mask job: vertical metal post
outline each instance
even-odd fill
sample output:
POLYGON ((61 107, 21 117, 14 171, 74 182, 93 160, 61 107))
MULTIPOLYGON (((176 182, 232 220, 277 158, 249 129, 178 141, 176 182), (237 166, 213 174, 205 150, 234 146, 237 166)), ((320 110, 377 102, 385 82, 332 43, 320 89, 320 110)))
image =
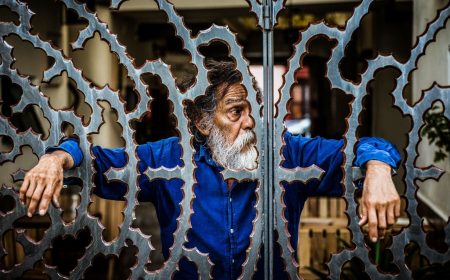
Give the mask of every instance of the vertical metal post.
POLYGON ((273 279, 273 231, 274 227, 273 223, 274 219, 273 214, 273 158, 273 110, 274 106, 273 89, 273 32, 272 0, 263 0, 263 16, 264 20, 263 37, 263 58, 264 80, 264 86, 263 90, 264 94, 264 134, 265 138, 264 155, 264 271, 265 279, 273 279))

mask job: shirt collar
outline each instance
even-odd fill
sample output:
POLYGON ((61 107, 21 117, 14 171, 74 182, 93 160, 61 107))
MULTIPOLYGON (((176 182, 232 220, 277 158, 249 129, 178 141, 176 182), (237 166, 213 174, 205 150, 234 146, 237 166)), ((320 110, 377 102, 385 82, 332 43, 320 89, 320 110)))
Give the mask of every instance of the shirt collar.
POLYGON ((224 169, 220 164, 213 160, 211 153, 208 147, 205 147, 207 146, 203 144, 196 146, 196 150, 197 150, 194 156, 195 161, 199 162, 202 161, 206 162, 207 164, 211 166, 216 167, 222 170, 224 169))

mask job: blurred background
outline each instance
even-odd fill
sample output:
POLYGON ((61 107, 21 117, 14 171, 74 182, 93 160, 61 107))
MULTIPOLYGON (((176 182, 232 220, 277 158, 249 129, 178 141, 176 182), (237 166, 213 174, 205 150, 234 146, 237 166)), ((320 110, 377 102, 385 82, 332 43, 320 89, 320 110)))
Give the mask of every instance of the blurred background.
MULTIPOLYGON (((367 60, 374 58, 379 54, 391 54, 401 62, 407 61, 418 36, 426 30, 426 26, 449 1, 445 0, 377 0, 371 7, 346 49, 345 56, 340 65, 341 74, 346 79, 358 84, 367 66, 367 60)), ((152 0, 127 0, 116 12, 108 8, 110 1, 83 1, 118 37, 119 42, 125 46, 137 67, 146 61, 160 58, 169 65, 180 89, 185 90, 187 86, 181 83, 184 77, 196 74, 197 68, 191 63, 189 54, 183 50, 183 43, 175 34, 174 28, 152 0)), ((308 49, 296 74, 297 83, 293 85, 285 123, 288 130, 295 134, 340 139, 347 129, 345 118, 350 114, 349 96, 338 90, 332 90, 325 75, 327 62, 336 42, 323 37, 317 37, 309 42, 308 49)), ((138 97, 124 67, 97 33, 81 50, 73 50, 71 44, 87 23, 57 0, 25 0, 35 14, 32 18, 32 32, 62 50, 83 73, 84 77, 97 87, 108 85, 119 93, 129 111, 135 108, 138 97)), ((302 276, 306 279, 318 279, 328 272, 324 263, 329 260, 330 254, 350 245, 344 198, 311 198, 305 207, 301 219, 299 256, 302 276)), ((256 25, 256 17, 249 12, 248 4, 243 0, 201 1, 194 0, 178 0, 173 3, 194 35, 213 24, 226 25, 234 32, 250 65, 250 69, 262 89, 262 34, 256 25)), ((287 0, 285 9, 280 13, 274 35, 274 90, 276 99, 293 50, 293 44, 299 40, 299 31, 305 30, 311 23, 323 20, 329 25, 344 29, 347 21, 360 1, 318 0, 287 0)), ((399 73, 398 69, 386 68, 377 72, 367 88, 368 94, 364 101, 364 110, 358 130, 359 136, 378 136, 393 142, 404 156, 411 119, 393 106, 392 91, 399 73)), ((53 108, 73 110, 82 117, 84 125, 89 122, 92 109, 84 102, 85 96, 77 91, 75 83, 64 74, 48 83, 42 83, 43 72, 54 63, 45 53, 15 35, 5 37, 6 42, 14 47, 13 54, 16 60, 12 66, 21 74, 28 76, 32 84, 38 86, 53 108)), ((443 229, 450 215, 450 175, 446 172, 439 181, 417 182, 419 207, 429 246, 440 252, 447 251, 443 229)), ((426 54, 419 59, 418 67, 409 78, 410 82, 403 94, 409 104, 414 104, 434 82, 443 85, 450 85, 450 28, 448 24, 427 48, 426 54)), ((154 99, 147 114, 131 123, 136 130, 134 140, 140 144, 177 135, 176 121, 167 98, 167 89, 157 76, 147 75, 142 77, 149 86, 149 93, 154 99)), ((442 116, 442 103, 438 102, 424 117, 423 138, 418 147, 420 156, 416 160, 417 165, 424 167, 433 164, 450 172, 450 143, 449 120, 442 116)), ((26 272, 23 277, 29 279, 43 279, 47 277, 42 272, 43 263, 54 265, 62 275, 69 275, 93 238, 87 229, 78 235, 55 240, 42 261, 36 263, 35 269, 26 272)), ((0 76, 0 113, 22 132, 30 128, 44 138, 48 137, 50 123, 38 106, 30 106, 22 113, 12 115, 10 106, 17 103, 23 93, 7 76, 0 76)), ((85 274, 85 278, 123 279, 128 277, 136 257, 137 248, 129 245, 119 256, 97 255, 91 267, 85 274)), ((125 202, 103 200, 92 195, 93 202, 89 209, 90 214, 99 217, 105 228, 102 234, 105 241, 113 241, 120 229, 125 202)), ((147 269, 155 270, 161 267, 164 260, 161 253, 159 228, 153 205, 149 203, 142 203, 135 210, 135 226, 150 235, 157 250, 152 253, 147 269)), ((104 123, 96 134, 91 134, 90 142, 107 147, 123 147, 122 128, 117 122, 117 115, 107 102, 99 102, 103 110, 104 123)), ((21 186, 8 175, 19 168, 30 169, 39 160, 28 146, 14 161, 0 163, 0 183, 7 186, 21 186)), ((410 255, 409 264, 416 279, 424 279, 434 272, 450 273, 449 265, 436 268, 420 255, 420 249, 413 242, 405 252, 410 255)), ((2 236, 7 255, 0 259, 0 269, 8 270, 23 260, 24 250, 15 239, 16 233, 11 230, 2 236)), ((49 226, 49 217, 35 217, 18 219, 14 226, 18 229, 25 229, 28 236, 35 241, 40 240, 49 226)), ((74 219, 79 201, 79 186, 73 185, 63 190, 61 201, 64 221, 68 223, 74 219)), ((372 257, 382 271, 394 273, 399 270, 392 263, 392 253, 383 249, 391 243, 391 237, 373 245, 372 257)), ((219 41, 198 48, 204 56, 220 60, 230 60, 227 44, 219 41)), ((344 280, 348 274, 362 280, 368 275, 358 274, 360 264, 356 261, 348 263, 342 273, 344 280)), ((0 4, 0 21, 19 23, 19 17, 0 4)), ((403 194, 405 187, 403 166, 394 178, 399 192, 403 194)), ((5 213, 11 210, 12 198, 0 197, 0 211, 5 213)), ((398 232, 410 222, 404 211, 392 233, 398 232)), ((0 152, 9 151, 12 139, 1 137, 0 152)), ((61 129, 69 136, 74 129, 69 124, 61 129)))

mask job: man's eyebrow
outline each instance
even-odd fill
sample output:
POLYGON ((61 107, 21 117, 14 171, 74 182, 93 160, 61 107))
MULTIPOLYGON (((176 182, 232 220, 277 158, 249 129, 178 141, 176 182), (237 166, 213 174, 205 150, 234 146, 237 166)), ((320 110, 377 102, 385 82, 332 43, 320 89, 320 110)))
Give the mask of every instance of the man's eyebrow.
POLYGON ((237 103, 242 103, 246 100, 243 98, 232 98, 230 99, 226 99, 225 101, 225 105, 227 105, 237 103))

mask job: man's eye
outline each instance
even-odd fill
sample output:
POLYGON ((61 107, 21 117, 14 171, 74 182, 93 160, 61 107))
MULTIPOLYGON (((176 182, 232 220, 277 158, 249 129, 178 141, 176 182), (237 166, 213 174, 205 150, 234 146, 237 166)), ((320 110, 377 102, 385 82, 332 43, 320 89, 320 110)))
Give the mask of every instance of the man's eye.
POLYGON ((233 115, 240 115, 242 111, 241 109, 235 108, 236 109, 232 109, 231 112, 233 115))
POLYGON ((238 108, 234 108, 229 111, 229 118, 233 121, 235 121, 239 119, 242 113, 242 109, 238 108))

